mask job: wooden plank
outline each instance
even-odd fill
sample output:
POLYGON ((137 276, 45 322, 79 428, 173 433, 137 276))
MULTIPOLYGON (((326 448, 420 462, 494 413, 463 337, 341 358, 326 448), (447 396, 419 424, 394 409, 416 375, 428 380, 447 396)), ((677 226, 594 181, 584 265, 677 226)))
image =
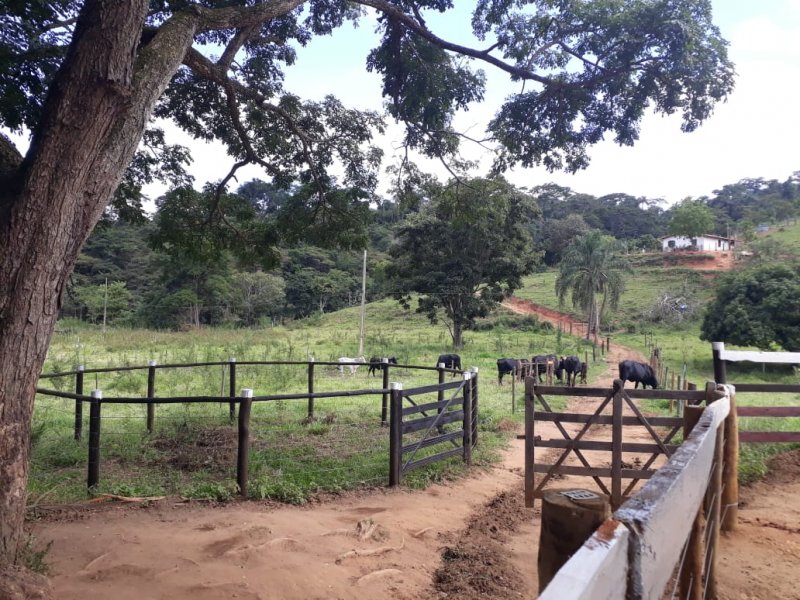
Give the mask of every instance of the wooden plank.
POLYGON ((402 447, 402 453, 404 454, 408 452, 427 447, 452 440, 459 440, 463 435, 463 430, 459 430, 441 435, 427 438, 419 442, 408 444, 402 447))
POLYGON ((534 395, 570 396, 581 397, 592 397, 605 398, 611 390, 611 388, 572 387, 562 386, 550 386, 534 385, 534 395))
MULTIPOLYGON (((535 417, 537 421, 546 421, 578 423, 586 423, 590 421, 594 424, 611 425, 614 423, 611 415, 601 415, 593 416, 589 414, 579 413, 561 413, 538 411, 535 417)), ((682 425, 682 419, 678 417, 648 417, 647 420, 653 426, 673 427, 682 425)), ((634 425, 643 426, 638 418, 634 416, 623 416, 622 421, 623 425, 634 425)))
POLYGON ((428 456, 418 460, 407 463, 402 470, 404 473, 413 469, 453 457, 463 455, 463 448, 459 447, 433 455, 428 456))
POLYGON ((800 431, 796 432, 779 432, 775 431, 769 432, 761 432, 739 431, 739 441, 742 443, 800 443, 800 431))
MULTIPOLYGON (((642 389, 625 388, 625 392, 632 398, 657 400, 661 399, 699 401, 705 399, 705 391, 682 390, 650 389, 646 390, 642 389)), ((541 395, 581 397, 596 397, 601 398, 606 396, 609 392, 610 388, 569 387, 563 386, 544 386, 536 385, 534 394, 541 395)))
POLYGON ((800 352, 771 352, 749 351, 737 351, 725 350, 724 348, 720 350, 720 359, 733 362, 746 361, 759 363, 778 364, 800 364, 800 352))
MULTIPOLYGON (((738 406, 736 412, 739 417, 800 417, 800 406, 738 406)), ((735 390, 739 391, 738 386, 735 390)))
MULTIPOLYGON (((548 440, 538 440, 535 444, 536 447, 559 448, 576 447, 581 450, 604 451, 611 451, 612 447, 612 442, 597 441, 587 441, 581 440, 577 443, 564 439, 552 439, 548 440)), ((628 443, 622 442, 622 452, 649 453, 658 453, 663 454, 657 444, 651 443, 628 443)), ((672 444, 666 445, 666 448, 672 453, 680 446, 672 444)), ((517 437, 524 438, 524 434, 517 437)))
POLYGON ((402 428, 402 433, 405 434, 427 429, 434 426, 443 425, 454 422, 463 420, 463 410, 457 410, 443 413, 403 423, 402 428))
MULTIPOLYGON (((403 396, 407 397, 410 396, 414 396, 441 391, 456 389, 463 386, 463 380, 458 380, 453 382, 440 384, 435 384, 404 390, 403 396)), ((391 366, 396 369, 398 367, 394 365, 391 366)))
POLYGON ((729 412, 730 407, 727 396, 706 408, 702 417, 687 439, 664 466, 660 468, 638 493, 631 498, 614 514, 614 518, 625 524, 631 531, 631 567, 630 582, 636 598, 660 598, 680 558, 682 550, 691 530, 695 516, 706 491, 706 486, 714 457, 717 429, 729 412))
MULTIPOLYGON (((589 476, 600 477, 612 477, 612 471, 610 467, 593 467, 571 466, 559 465, 555 470, 552 465, 536 463, 533 466, 533 471, 540 473, 547 473, 552 470, 556 473, 567 475, 589 476)), ((651 478, 656 472, 655 470, 627 469, 622 468, 621 471, 621 477, 625 479, 630 479, 634 478, 647 479, 651 478)))
POLYGON ((738 383, 734 385, 736 392, 768 392, 773 393, 777 392, 784 393, 800 393, 800 385, 796 384, 744 384, 738 383))
POLYGON ((625 526, 609 519, 593 535, 561 568, 544 591, 538 596, 539 600, 622 600, 626 599, 629 532, 625 526))
POLYGON ((463 397, 458 397, 451 400, 446 400, 442 402, 435 402, 412 406, 403 408, 403 416, 405 416, 422 412, 443 409, 452 406, 461 406, 463 403, 463 397))

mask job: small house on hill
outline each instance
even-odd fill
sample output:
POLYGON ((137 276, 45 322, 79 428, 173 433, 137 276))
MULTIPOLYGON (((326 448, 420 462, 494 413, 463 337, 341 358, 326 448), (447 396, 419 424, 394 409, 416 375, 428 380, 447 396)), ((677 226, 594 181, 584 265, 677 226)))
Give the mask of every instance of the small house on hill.
POLYGON ((663 252, 669 252, 679 250, 689 250, 711 252, 724 252, 732 250, 735 244, 735 239, 708 234, 690 238, 689 237, 672 235, 659 238, 661 242, 663 252))

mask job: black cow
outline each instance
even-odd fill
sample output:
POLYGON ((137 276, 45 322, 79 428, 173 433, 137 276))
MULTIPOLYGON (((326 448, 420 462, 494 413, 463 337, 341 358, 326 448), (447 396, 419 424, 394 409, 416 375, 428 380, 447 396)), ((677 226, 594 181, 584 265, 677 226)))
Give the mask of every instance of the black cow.
POLYGON ((619 363, 619 377, 622 381, 624 386, 624 381, 630 381, 635 382, 636 389, 641 382, 644 390, 648 384, 655 390, 658 386, 658 382, 654 371, 649 364, 628 360, 624 360, 619 363))
POLYGON ((507 358, 502 358, 497 360, 498 376, 498 381, 499 385, 502 385, 502 379, 505 374, 512 374, 512 378, 514 375, 515 369, 517 369, 519 365, 519 361, 517 359, 507 358))
POLYGON ((558 362, 558 357, 552 353, 548 355, 537 355, 532 357, 532 362, 534 366, 534 372, 541 384, 542 381, 542 374, 547 372, 547 363, 552 362, 555 366, 558 362))
POLYGON ((398 364, 396 357, 378 357, 372 356, 369 360, 368 376, 370 375, 374 375, 375 372, 381 370, 384 360, 390 364, 398 364))
POLYGON ((566 385, 572 387, 575 385, 577 376, 580 371, 581 360, 576 356, 567 356, 566 358, 562 357, 557 366, 555 372, 557 379, 561 382, 563 372, 567 372, 566 385))
POLYGON ((586 362, 581 362, 580 367, 580 379, 579 383, 583 384, 587 384, 588 374, 588 366, 586 362))
MULTIPOLYGON (((459 355, 455 354, 443 354, 438 357, 436 366, 438 367, 440 364, 444 364, 444 368, 448 369, 461 370, 461 360, 459 355)), ((453 373, 454 378, 455 377, 456 373, 453 373)))

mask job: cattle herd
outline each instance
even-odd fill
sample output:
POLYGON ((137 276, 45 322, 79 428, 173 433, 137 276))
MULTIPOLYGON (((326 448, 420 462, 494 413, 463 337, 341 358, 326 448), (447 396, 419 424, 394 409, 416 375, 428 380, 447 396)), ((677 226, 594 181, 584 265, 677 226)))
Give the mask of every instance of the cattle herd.
MULTIPOLYGON (((576 356, 559 357, 555 354, 535 355, 531 359, 497 358, 498 382, 502 386, 503 376, 509 375, 521 378, 528 374, 535 376, 541 384, 543 376, 550 368, 558 381, 563 381, 566 373, 566 385, 571 387, 577 385, 579 375, 581 384, 587 383, 588 365, 576 356)), ((643 389, 650 385, 654 390, 659 387, 654 369, 648 364, 630 360, 622 360, 618 366, 621 382, 632 381, 637 389, 641 382, 643 389)), ((453 370, 453 376, 462 369, 461 360, 459 354, 441 354, 437 360, 436 367, 453 370)), ((374 375, 386 364, 398 364, 397 358, 372 356, 369 360, 368 375, 374 375)), ((361 363, 367 363, 365 357, 361 356, 356 358, 342 357, 338 358, 340 374, 344 372, 345 366, 354 375, 361 363)))
MULTIPOLYGON (((533 356, 531 360, 525 359, 502 358, 497 359, 498 377, 498 382, 501 386, 504 375, 518 376, 521 380, 527 372, 536 377, 542 383, 542 375, 548 372, 548 365, 552 365, 553 373, 558 381, 563 381, 566 373, 566 386, 576 386, 578 376, 580 376, 580 383, 585 384, 588 378, 588 365, 576 356, 568 356, 560 358, 553 354, 533 356)), ((618 363, 619 377, 623 382, 630 381, 635 383, 635 389, 641 383, 644 389, 648 385, 655 389, 659 386, 653 367, 645 363, 629 360, 625 360, 618 363)))

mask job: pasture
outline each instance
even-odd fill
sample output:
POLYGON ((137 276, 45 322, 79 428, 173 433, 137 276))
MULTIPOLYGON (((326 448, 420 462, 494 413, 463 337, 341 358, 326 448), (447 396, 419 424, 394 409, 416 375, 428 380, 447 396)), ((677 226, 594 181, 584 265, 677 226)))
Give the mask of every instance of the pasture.
MULTIPOLYGON (((307 389, 306 365, 242 365, 247 361, 335 361, 339 356, 357 356, 358 309, 349 309, 280 327, 255 330, 203 329, 186 333, 97 328, 63 321, 52 342, 44 372, 64 372, 81 363, 86 368, 142 366, 154 359, 159 365, 236 360, 237 389, 252 388, 255 395, 302 393, 307 389)), ((306 399, 253 404, 249 490, 252 496, 302 503, 315 494, 386 484, 388 465, 388 429, 380 424, 380 395, 315 400, 315 421, 307 422, 306 399)), ((138 496, 174 494, 195 498, 226 499, 235 495, 236 425, 229 422, 227 403, 156 405, 154 433, 147 434, 145 406, 104 404, 102 426, 102 475, 96 492, 138 496)), ((522 417, 511 413, 511 382, 497 386, 496 360, 500 357, 528 357, 543 351, 584 354, 589 347, 584 342, 558 333, 535 319, 501 312, 479 324, 479 331, 468 332, 466 347, 460 352, 463 368, 480 368, 480 441, 473 459, 475 465, 489 465, 522 417)), ((86 498, 87 425, 83 441, 73 441, 74 401, 39 395, 35 404, 32 471, 29 487, 33 503, 64 502, 86 498)), ((432 327, 424 318, 388 300, 367 305, 365 354, 398 357, 398 363, 433 367, 439 354, 450 351, 450 338, 444 326, 432 327)), ((225 365, 157 370, 156 396, 228 395, 228 373, 225 365)), ((102 389, 105 398, 146 396, 148 375, 146 370, 85 374, 84 390, 102 389)), ((353 375, 334 366, 315 365, 315 392, 382 388, 381 376, 369 378, 365 364, 353 375)), ((464 470, 460 461, 454 460, 413 471, 403 483, 415 487, 457 475, 464 470)), ((437 372, 392 368, 390 378, 409 387, 436 383, 437 372)), ((66 376, 40 382, 40 387, 74 391, 74 377, 66 376)))
MULTIPOLYGON (((305 401, 282 401, 256 408, 253 417, 265 425, 256 429, 251 488, 258 496, 300 502, 317 493, 382 484, 387 463, 388 438, 379 418, 379 396, 368 398, 337 398, 317 402, 315 423, 303 423, 305 401)), ((203 329, 186 332, 108 329, 62 320, 50 346, 45 372, 67 371, 82 363, 87 368, 144 365, 154 359, 159 365, 222 361, 234 358, 238 361, 334 361, 340 356, 358 356, 358 309, 353 308, 265 329, 203 329)), ((188 497, 225 498, 234 495, 235 428, 229 424, 227 405, 159 405, 156 431, 149 436, 144 427, 144 406, 117 406, 104 421, 104 472, 99 491, 128 495, 180 494, 188 497)), ((618 310, 609 316, 608 328, 613 341, 648 354, 653 343, 661 348, 663 362, 684 379, 699 383, 713 378, 710 344, 699 339, 699 317, 676 324, 653 323, 647 318, 655 302, 665 293, 686 293, 702 304, 712 295, 711 274, 676 268, 641 267, 631 276, 618 310)), ((478 367, 481 375, 481 442, 474 457, 476 465, 489 464, 521 416, 511 414, 510 385, 497 386, 496 360, 545 353, 591 355, 591 345, 527 316, 500 311, 465 333, 465 348, 459 352, 464 368, 478 367)), ((86 441, 72 441, 73 402, 38 396, 33 427, 33 457, 30 489, 33 502, 69 501, 85 497, 86 441)), ((434 366, 439 355, 453 350, 445 325, 432 326, 425 318, 387 299, 367 305, 365 355, 396 356, 400 364, 434 366)), ((226 368, 217 366, 158 372, 157 394, 161 396, 225 395, 226 368)), ((239 366, 237 388, 251 387, 256 395, 303 392, 306 388, 307 369, 285 365, 262 368, 239 366)), ((102 388, 106 397, 146 395, 146 371, 88 376, 84 389, 102 388)), ((350 390, 381 387, 380 377, 368 378, 366 365, 353 374, 319 366, 316 375, 316 391, 350 390)), ((798 383, 797 375, 791 370, 738 365, 729 369, 729 382, 798 383)), ((739 476, 745 481, 765 474, 768 459, 787 445, 744 444, 739 476)), ((528 276, 516 296, 559 310, 554 290, 555 271, 528 276)), ((411 475, 406 483, 414 486, 457 475, 463 469, 458 461, 430 466, 411 475)), ((798 419, 743 418, 742 430, 799 430, 798 419)), ((800 404, 797 395, 746 394, 737 398, 740 405, 800 404)), ((433 383, 436 374, 392 369, 391 379, 408 387, 433 383)), ((53 385, 72 392, 72 378, 53 379, 53 385)), ((562 311, 575 314, 568 299, 562 311)))

